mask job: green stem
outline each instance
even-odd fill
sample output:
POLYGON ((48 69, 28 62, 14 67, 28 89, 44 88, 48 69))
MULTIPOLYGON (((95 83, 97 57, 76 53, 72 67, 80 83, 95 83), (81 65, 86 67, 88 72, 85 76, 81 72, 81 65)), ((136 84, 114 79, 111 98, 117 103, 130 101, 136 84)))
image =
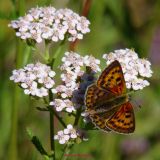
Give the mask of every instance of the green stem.
POLYGON ((76 115, 74 123, 74 126, 77 126, 81 115, 82 110, 81 107, 78 109, 77 110, 76 115))
MULTIPOLYGON (((50 144, 51 152, 53 152, 53 160, 55 160, 55 148, 54 133, 54 113, 48 106, 49 111, 49 115, 50 119, 49 117, 50 127, 50 144)), ((47 41, 45 41, 45 53, 44 58, 47 64, 52 68, 52 63, 50 62, 49 47, 49 42, 47 41)), ((53 95, 50 89, 49 91, 49 102, 53 100, 53 95)), ((44 99, 44 102, 47 103, 46 99, 44 99)))
POLYGON ((54 109, 50 106, 47 107, 49 111, 53 113, 62 125, 65 129, 67 127, 64 121, 63 120, 54 109))
POLYGON ((60 44, 57 49, 52 58, 52 65, 53 65, 56 59, 57 59, 61 52, 66 39, 66 37, 60 44))
POLYGON ((57 59, 57 58, 59 55, 62 49, 62 46, 59 46, 55 53, 54 52, 53 60, 57 59))
MULTIPOLYGON (((53 112, 50 110, 49 109, 50 113, 50 140, 51 152, 53 152, 54 153, 53 156, 53 160, 55 160, 55 143, 53 136, 54 136, 54 112, 53 112)), ((49 91, 49 100, 52 101, 53 100, 53 96, 51 91, 49 91)))
POLYGON ((46 41, 45 44, 45 53, 44 57, 47 63, 48 63, 50 58, 49 51, 49 42, 46 41))
POLYGON ((61 160, 66 160, 70 157, 66 155, 69 154, 73 145, 74 144, 66 144, 66 146, 64 148, 63 153, 60 159, 61 160))
POLYGON ((53 111, 56 117, 65 129, 67 127, 65 123, 62 119, 61 116, 60 118, 56 111, 53 111))
POLYGON ((54 152, 54 156, 53 159, 55 159, 55 150, 55 146, 53 138, 54 132, 54 116, 52 112, 50 112, 50 141, 51 151, 53 151, 54 152))
POLYGON ((23 65, 26 65, 29 61, 31 54, 31 50, 33 49, 29 46, 27 46, 25 50, 24 56, 23 65))

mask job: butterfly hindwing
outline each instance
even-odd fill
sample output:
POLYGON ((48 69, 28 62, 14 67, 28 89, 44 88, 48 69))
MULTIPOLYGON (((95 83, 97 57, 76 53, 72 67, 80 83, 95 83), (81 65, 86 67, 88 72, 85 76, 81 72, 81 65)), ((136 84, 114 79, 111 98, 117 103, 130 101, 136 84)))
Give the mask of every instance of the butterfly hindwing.
POLYGON ((112 91, 111 92, 119 95, 126 92, 126 86, 124 78, 122 69, 120 64, 117 60, 113 62, 102 72, 102 73, 99 78, 97 82, 97 86, 106 90, 112 91))
POLYGON ((116 112, 117 108, 115 108, 111 109, 111 110, 99 113, 90 114, 89 116, 91 119, 94 125, 98 128, 106 132, 108 132, 112 130, 110 129, 106 126, 106 121, 116 112))
POLYGON ((92 114, 88 116, 91 118, 92 122, 97 128, 102 130, 106 132, 112 131, 110 129, 106 127, 105 122, 106 119, 101 116, 97 114, 92 114))
POLYGON ((135 128, 135 120, 133 108, 131 104, 131 103, 128 102, 120 106, 120 108, 107 120, 106 125, 108 128, 116 132, 121 133, 130 133, 134 132, 135 128))

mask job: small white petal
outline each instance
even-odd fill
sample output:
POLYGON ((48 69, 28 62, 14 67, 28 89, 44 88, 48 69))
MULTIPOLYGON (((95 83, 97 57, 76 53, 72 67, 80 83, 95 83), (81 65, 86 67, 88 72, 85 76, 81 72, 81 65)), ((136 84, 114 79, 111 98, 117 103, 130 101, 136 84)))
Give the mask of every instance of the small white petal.
POLYGON ((70 124, 68 124, 67 127, 69 129, 73 129, 73 126, 70 124))
POLYGON ((67 134, 69 134, 69 130, 68 129, 64 129, 64 133, 67 134))
POLYGON ((29 86, 25 83, 22 83, 21 86, 23 88, 27 88, 29 86))
POLYGON ((54 138, 56 141, 58 139, 58 135, 55 135, 54 138))
POLYGON ((75 134, 71 134, 71 138, 75 139, 76 137, 77 139, 77 135, 75 134))
POLYGON ((66 140, 65 142, 65 139, 60 139, 59 142, 61 144, 65 144, 66 140))

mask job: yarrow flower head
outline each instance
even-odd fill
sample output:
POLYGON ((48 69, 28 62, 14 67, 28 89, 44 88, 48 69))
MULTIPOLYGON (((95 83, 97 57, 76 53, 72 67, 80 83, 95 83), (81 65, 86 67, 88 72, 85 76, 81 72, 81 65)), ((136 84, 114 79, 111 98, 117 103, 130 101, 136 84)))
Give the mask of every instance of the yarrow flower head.
MULTIPOLYGON (((64 96, 64 98, 69 97, 71 97, 73 92, 74 91, 79 88, 80 83, 77 80, 78 77, 84 78, 84 73, 85 73, 84 68, 85 67, 90 67, 92 71, 96 73, 97 72, 101 71, 99 66, 100 62, 100 61, 92 56, 87 56, 83 57, 78 54, 79 53, 71 52, 66 52, 64 57, 62 59, 63 64, 62 64, 60 68, 63 73, 61 74, 61 78, 64 83, 64 85, 60 85, 55 88, 57 89, 52 89, 53 93, 62 93, 62 96, 64 96)), ((88 78, 86 75, 85 77, 88 78)))
POLYGON ((64 129, 64 133, 69 135, 70 137, 70 138, 74 139, 78 137, 76 136, 78 136, 76 131, 71 124, 68 124, 66 129, 64 129))
POLYGON ((63 110, 64 109, 69 113, 73 112, 74 110, 75 112, 75 109, 71 100, 67 99, 64 100, 60 99, 54 99, 54 101, 50 102, 50 105, 53 105, 55 108, 57 112, 59 112, 63 110))
POLYGON ((51 89, 54 94, 59 94, 61 95, 61 99, 56 99, 51 102, 50 101, 50 105, 53 105, 57 111, 60 111, 65 110, 65 111, 70 113, 75 111, 76 109, 84 104, 84 98, 86 87, 95 81, 94 75, 95 73, 100 71, 100 66, 99 68, 100 61, 92 56, 84 56, 86 57, 81 56, 77 53, 73 52, 66 52, 64 57, 62 59, 63 64, 60 66, 61 72, 62 70, 61 79, 63 83, 64 84, 59 85, 55 88, 51 89), (91 71, 90 73, 86 73, 85 68, 85 67, 89 67, 91 71))
POLYGON ((54 136, 54 139, 59 141, 60 144, 64 144, 68 142, 69 140, 73 140, 77 138, 79 135, 77 131, 76 132, 76 128, 75 130, 71 124, 68 124, 67 127, 68 128, 65 128, 62 132, 62 130, 57 132, 57 135, 54 136))
POLYGON ((12 75, 10 78, 10 80, 12 80, 16 83, 17 83, 24 89, 24 93, 30 95, 40 97, 47 96, 48 94, 48 90, 52 88, 53 87, 55 83, 53 77, 54 79, 55 73, 55 72, 51 70, 52 69, 48 66, 39 62, 35 63, 37 64, 30 64, 26 65, 23 69, 15 70, 12 71, 12 75))
POLYGON ((58 131, 57 135, 54 136, 54 139, 59 141, 60 144, 64 144, 68 142, 69 138, 70 138, 69 135, 63 134, 65 133, 61 130, 62 131, 58 131))
POLYGON ((137 53, 134 50, 130 49, 121 49, 119 50, 115 50, 115 52, 112 52, 108 54, 104 54, 103 57, 106 61, 107 65, 108 65, 115 60, 118 60, 120 63, 121 64, 124 75, 124 76, 126 83, 127 88, 130 89, 137 90, 142 89, 150 84, 149 83, 146 79, 143 78, 147 77, 148 78, 152 76, 151 64, 148 60, 139 58, 137 53))
POLYGON ((83 39, 83 35, 89 32, 90 32, 89 26, 90 22, 84 17, 80 16, 69 9, 61 9, 57 10, 53 7, 36 7, 38 8, 33 8, 30 10, 28 12, 24 17, 21 17, 17 20, 12 20, 8 27, 12 27, 16 32, 16 36, 17 36, 24 40, 29 40, 29 39, 33 40, 38 43, 42 42, 42 40, 50 40, 56 42, 60 40, 64 40, 65 36, 68 35, 68 39, 69 41, 73 41, 76 39, 83 39))

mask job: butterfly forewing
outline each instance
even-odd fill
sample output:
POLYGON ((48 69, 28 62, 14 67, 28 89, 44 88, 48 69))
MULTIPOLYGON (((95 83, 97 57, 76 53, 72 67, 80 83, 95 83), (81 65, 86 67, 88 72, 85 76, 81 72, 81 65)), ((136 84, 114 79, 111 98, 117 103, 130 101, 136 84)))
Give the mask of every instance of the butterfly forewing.
MULTIPOLYGON (((109 99, 114 97, 114 94, 111 92, 106 91, 98 87, 94 84, 92 85, 90 85, 87 90, 86 92, 85 99, 86 112, 96 111, 100 103, 105 99, 109 99)), ((107 105, 109 106, 104 106, 104 108, 101 107, 101 108, 106 110, 111 108, 111 106, 107 105)))
POLYGON ((126 92, 126 86, 124 78, 122 69, 120 64, 117 60, 115 61, 108 66, 102 73, 99 78, 97 82, 97 86, 106 90, 108 90, 116 94, 121 94, 126 92))
POLYGON ((120 108, 107 120, 106 125, 108 128, 116 132, 121 133, 130 133, 134 132, 135 128, 135 120, 134 113, 132 105, 128 102, 120 106, 120 108))

